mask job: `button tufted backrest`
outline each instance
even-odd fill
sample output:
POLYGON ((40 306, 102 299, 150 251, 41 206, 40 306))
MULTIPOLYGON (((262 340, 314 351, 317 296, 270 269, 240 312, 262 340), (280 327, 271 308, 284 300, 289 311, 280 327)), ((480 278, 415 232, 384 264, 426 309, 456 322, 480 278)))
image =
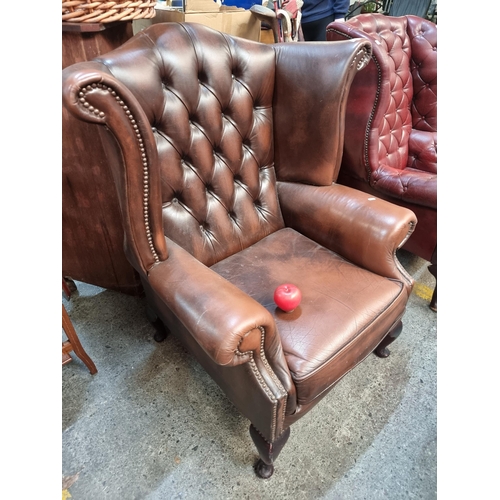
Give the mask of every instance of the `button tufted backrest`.
POLYGON ((346 103, 354 75, 371 61, 371 43, 364 40, 345 40, 336 44, 312 44, 304 42, 268 45, 230 36, 196 23, 158 23, 146 28, 118 48, 91 61, 77 63, 63 70, 63 99, 66 109, 79 119, 100 125, 100 135, 117 190, 125 235, 124 248, 130 263, 144 276, 158 263, 168 258, 167 236, 208 267, 248 247, 284 226, 277 193, 277 181, 297 182, 315 185, 329 185, 336 180, 343 150, 346 103))
POLYGON ((381 73, 380 80, 384 88, 379 95, 379 106, 376 113, 382 115, 379 122, 378 161, 390 165, 395 168, 402 169, 406 167, 408 152, 408 140, 412 127, 411 104, 413 93, 412 77, 410 69, 411 48, 410 41, 406 31, 407 22, 405 17, 393 18, 385 16, 375 16, 367 14, 356 16, 348 21, 351 26, 367 34, 373 42, 373 56, 378 65, 381 73))
POLYGON ((416 16, 393 17, 370 14, 364 14, 351 18, 348 22, 349 27, 359 35, 368 37, 373 43, 373 58, 378 67, 378 84, 377 107, 372 121, 378 124, 377 133, 377 160, 372 164, 384 164, 397 169, 407 168, 410 136, 413 129, 425 131, 437 131, 436 101, 437 91, 437 68, 436 64, 437 50, 437 29, 433 23, 416 16))
POLYGON ((429 132, 437 132, 437 28, 434 23, 415 16, 407 16, 407 31, 411 46, 411 54, 410 67, 413 85, 412 116, 414 129, 429 132))
POLYGON ((233 38, 212 30, 195 29, 189 24, 177 24, 165 32, 159 23, 133 41, 133 50, 126 44, 100 61, 131 90, 145 111, 152 128, 157 147, 161 182, 162 217, 165 235, 175 241, 206 265, 210 265, 250 245, 284 226, 277 199, 273 159, 272 110, 275 64, 274 50, 268 46, 233 38), (141 61, 141 68, 132 68, 137 61, 141 61))

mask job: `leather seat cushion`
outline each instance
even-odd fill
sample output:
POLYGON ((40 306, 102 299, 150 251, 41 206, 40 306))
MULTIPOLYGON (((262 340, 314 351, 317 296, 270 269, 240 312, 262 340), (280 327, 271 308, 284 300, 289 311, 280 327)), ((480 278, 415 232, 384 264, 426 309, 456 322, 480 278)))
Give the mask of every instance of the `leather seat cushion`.
POLYGON ((277 231, 244 250, 219 262, 210 268, 215 271, 259 302, 274 315, 288 365, 296 385, 298 404, 307 404, 338 381, 343 375, 370 354, 404 312, 406 302, 402 283, 379 276, 352 264, 336 254, 290 228, 285 228, 277 231), (302 302, 292 313, 285 313, 276 307, 273 298, 275 288, 282 283, 292 283, 298 286, 302 293, 302 302))

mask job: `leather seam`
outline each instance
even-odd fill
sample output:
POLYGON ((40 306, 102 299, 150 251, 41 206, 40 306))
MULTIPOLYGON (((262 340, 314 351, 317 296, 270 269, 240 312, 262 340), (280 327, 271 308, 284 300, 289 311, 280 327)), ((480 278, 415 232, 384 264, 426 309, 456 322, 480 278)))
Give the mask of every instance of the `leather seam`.
MULTIPOLYGON (((373 106, 367 124, 365 131, 364 154, 364 162, 365 170, 368 177, 368 181, 371 185, 371 174, 369 161, 368 156, 368 146, 370 130, 375 114, 379 101, 380 94, 381 88, 381 69, 380 64, 376 58, 374 53, 372 51, 371 58, 375 64, 377 68, 377 86, 376 93, 373 106)), ((329 28, 326 32, 334 32, 343 37, 351 39, 355 38, 351 36, 334 29, 329 28)))
MULTIPOLYGON (((275 441, 276 430, 277 426, 277 412, 278 398, 274 395, 262 376, 255 362, 253 351, 242 353, 239 348, 245 337, 242 337, 235 352, 237 356, 249 356, 249 363, 252 371, 256 379, 263 390, 273 404, 273 413, 271 433, 271 441, 275 441)), ((264 353, 265 327, 259 326, 259 328, 261 335, 259 355, 263 364, 280 391, 284 401, 281 422, 283 424, 285 417, 287 392, 270 366, 264 353)))

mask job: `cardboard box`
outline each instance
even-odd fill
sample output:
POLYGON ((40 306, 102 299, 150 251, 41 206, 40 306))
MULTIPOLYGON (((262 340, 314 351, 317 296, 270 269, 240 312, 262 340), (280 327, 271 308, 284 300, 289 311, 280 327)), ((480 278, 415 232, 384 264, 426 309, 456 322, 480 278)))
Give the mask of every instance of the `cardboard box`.
POLYGON ((162 6, 157 3, 155 17, 151 19, 147 19, 137 20, 133 22, 134 34, 152 24, 167 22, 190 22, 202 24, 210 27, 218 31, 250 40, 260 41, 261 27, 261 22, 251 11, 240 8, 224 6, 220 6, 211 0, 184 0, 185 11, 162 6), (205 9, 200 11, 191 9, 205 9))
MULTIPOLYGON (((212 0, 184 0, 184 6, 183 10, 185 13, 196 12, 219 12, 220 7, 220 3, 218 3, 212 0)), ((157 3, 157 9, 158 7, 158 1, 157 3)))

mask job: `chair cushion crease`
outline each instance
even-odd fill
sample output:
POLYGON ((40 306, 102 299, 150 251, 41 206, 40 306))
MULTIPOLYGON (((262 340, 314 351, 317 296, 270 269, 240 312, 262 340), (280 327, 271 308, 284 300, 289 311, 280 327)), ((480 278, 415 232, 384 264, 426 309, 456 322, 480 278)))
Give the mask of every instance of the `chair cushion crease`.
POLYGON ((377 345, 392 325, 402 316, 406 299, 402 283, 382 277, 355 266, 343 258, 290 228, 284 228, 269 235, 253 245, 211 266, 213 270, 235 285, 269 310, 275 319, 287 362, 297 389, 298 403, 305 404, 338 380, 345 369, 345 363, 357 364, 360 357, 366 356, 367 345, 377 345), (273 298, 275 287, 286 282, 294 283, 302 290, 302 303, 292 313, 285 313, 276 307, 273 298), (257 265, 261 272, 253 272, 257 265), (290 273, 291 267, 296 272, 290 273), (336 362, 341 357, 342 363, 336 362))

